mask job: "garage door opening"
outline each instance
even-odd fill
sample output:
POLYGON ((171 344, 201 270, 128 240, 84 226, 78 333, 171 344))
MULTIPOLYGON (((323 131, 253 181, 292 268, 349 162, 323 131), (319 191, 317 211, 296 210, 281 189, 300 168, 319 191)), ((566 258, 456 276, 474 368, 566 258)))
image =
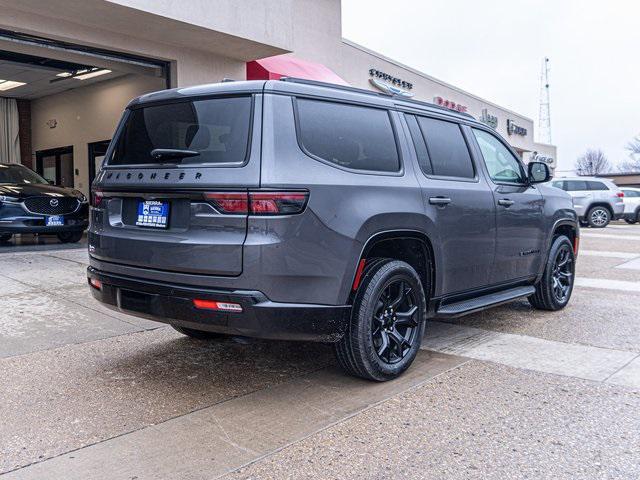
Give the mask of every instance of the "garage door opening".
MULTIPOLYGON (((77 198, 90 197, 90 185, 98 171, 118 121, 127 103, 133 98, 143 94, 169 88, 169 64, 163 61, 146 59, 33 37, 0 30, 0 165, 20 164, 34 171, 44 180, 41 189, 43 198, 64 195, 64 190, 54 190, 54 187, 63 187, 69 192, 76 191, 77 198)), ((0 193, 0 252, 21 245, 59 245, 59 237, 53 227, 49 231, 44 227, 66 221, 64 217, 67 213, 49 206, 41 212, 28 211, 19 200, 16 188, 13 196, 0 193), (24 224, 33 225, 33 229, 11 229, 22 214, 24 224), (53 220, 47 217, 62 217, 53 220)), ((6 192, 8 187, 5 182, 0 188, 6 192)))

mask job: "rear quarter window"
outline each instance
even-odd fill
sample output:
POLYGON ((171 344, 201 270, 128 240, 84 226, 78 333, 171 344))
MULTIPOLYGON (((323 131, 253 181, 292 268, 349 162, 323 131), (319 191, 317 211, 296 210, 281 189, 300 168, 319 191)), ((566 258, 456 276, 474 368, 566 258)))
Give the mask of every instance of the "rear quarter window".
POLYGON ((298 133, 300 144, 304 151, 313 157, 338 166, 354 170, 382 172, 398 172, 401 168, 395 136, 388 111, 383 109, 299 98, 296 102, 298 133))

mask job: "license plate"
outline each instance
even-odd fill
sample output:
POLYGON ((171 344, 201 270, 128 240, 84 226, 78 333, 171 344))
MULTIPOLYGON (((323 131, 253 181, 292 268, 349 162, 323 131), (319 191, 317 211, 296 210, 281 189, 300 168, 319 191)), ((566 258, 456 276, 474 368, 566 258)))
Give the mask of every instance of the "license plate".
POLYGON ((60 216, 47 216, 45 220, 45 225, 48 226, 60 226, 64 225, 64 217, 60 216))
POLYGON ((168 228, 169 210, 169 203, 165 201, 160 201, 152 200, 150 201, 139 201, 138 206, 136 224, 138 226, 158 228, 168 228))

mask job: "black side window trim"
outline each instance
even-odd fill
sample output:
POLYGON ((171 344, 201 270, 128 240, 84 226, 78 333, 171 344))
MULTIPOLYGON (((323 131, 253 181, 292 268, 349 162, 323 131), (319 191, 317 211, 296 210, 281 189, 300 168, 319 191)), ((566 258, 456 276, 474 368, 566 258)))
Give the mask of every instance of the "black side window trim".
POLYGON ((404 164, 396 122, 394 120, 391 109, 381 106, 338 100, 301 95, 291 96, 293 108, 296 139, 299 147, 303 153, 313 159, 331 167, 351 173, 368 175, 387 176, 401 177, 405 174, 404 164), (297 101, 298 98, 337 104, 370 108, 384 111, 387 113, 392 130, 399 164, 399 170, 394 172, 387 172, 375 170, 366 170, 354 169, 335 164, 312 153, 304 146, 301 137, 300 116, 297 101))
POLYGON ((255 117, 256 99, 256 93, 248 94, 231 94, 223 95, 219 94, 188 97, 163 101, 142 103, 126 108, 115 131, 106 153, 102 169, 121 169, 125 168, 148 169, 163 169, 178 168, 182 169, 197 168, 241 168, 246 166, 251 159, 255 117), (167 105, 189 101, 198 101, 222 98, 235 98, 237 97, 251 97, 251 102, 248 137, 245 157, 242 162, 210 163, 192 163, 184 165, 140 164, 109 165, 116 148, 117 141, 125 128, 126 121, 130 115, 131 111, 149 106, 154 106, 167 105))
POLYGON ((513 148, 500 137, 490 130, 475 125, 471 127, 474 141, 477 148, 478 154, 485 164, 485 168, 487 168, 486 163, 477 139, 473 133, 473 130, 479 130, 487 133, 498 141, 512 154, 520 166, 521 172, 526 181, 523 182, 498 182, 493 179, 487 169, 486 174, 489 181, 496 185, 515 186, 529 186, 526 173, 527 171, 523 162, 517 154, 513 150, 513 148))
POLYGON ((454 181, 472 183, 479 183, 478 170, 471 149, 470 141, 465 131, 460 123, 448 118, 412 113, 404 112, 405 118, 409 131, 409 135, 411 139, 418 164, 420 170, 425 177, 433 180, 454 181), (463 139, 468 152, 474 174, 474 177, 467 177, 447 176, 437 175, 433 173, 433 165, 431 162, 431 153, 423 131, 417 117, 422 117, 456 124, 460 130, 463 139), (418 153, 415 145, 409 122, 408 116, 412 116, 416 124, 421 135, 427 151, 428 160, 432 171, 429 173, 424 171, 417 157, 418 153))

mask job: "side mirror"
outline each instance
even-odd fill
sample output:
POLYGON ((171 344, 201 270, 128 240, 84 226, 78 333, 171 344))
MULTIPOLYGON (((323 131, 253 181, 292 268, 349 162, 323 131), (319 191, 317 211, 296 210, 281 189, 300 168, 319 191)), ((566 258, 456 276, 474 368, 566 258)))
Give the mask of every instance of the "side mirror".
POLYGON ((543 183, 548 181, 552 178, 550 170, 547 164, 542 162, 530 162, 528 165, 528 175, 530 183, 534 184, 539 183, 543 183))

